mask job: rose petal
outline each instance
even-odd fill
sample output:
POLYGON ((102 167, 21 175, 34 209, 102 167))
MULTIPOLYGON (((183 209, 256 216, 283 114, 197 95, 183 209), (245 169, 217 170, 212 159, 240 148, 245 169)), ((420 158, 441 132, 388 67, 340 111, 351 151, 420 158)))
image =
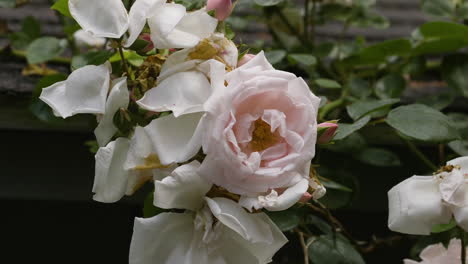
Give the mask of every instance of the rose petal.
POLYGON ((175 117, 179 117, 180 115, 204 111, 203 110, 203 105, 212 93, 210 83, 204 74, 194 71, 175 73, 163 81, 156 87, 146 92, 143 98, 137 102, 142 108, 148 110, 156 112, 172 111, 175 117))
POLYGON ((202 207, 204 203, 203 199, 206 194, 211 188, 212 184, 211 184, 199 176, 196 171, 200 164, 197 160, 190 163, 182 166, 181 166, 174 170, 170 176, 166 177, 160 181, 155 181, 154 202, 155 206, 166 209, 171 209, 175 208, 180 209, 188 209, 194 211, 196 211, 202 207))
POLYGON ((129 140, 125 138, 118 138, 117 140, 110 143, 105 147, 101 147, 96 154, 95 158, 96 160, 95 176, 94 180, 93 191, 95 194, 93 197, 94 200, 105 203, 111 203, 116 202, 124 196, 127 188, 127 184, 129 173, 123 168, 123 164, 126 158, 128 149, 130 144, 129 140))
POLYGON ((190 263, 190 259, 187 259, 187 253, 190 249, 194 230, 193 219, 192 214, 163 213, 154 217, 145 219, 143 218, 135 218, 134 230, 130 247, 129 264, 154 264, 156 259, 159 264, 190 263))
POLYGON ((443 205, 437 182, 432 177, 418 176, 414 176, 397 185, 388 192, 389 202, 389 216, 388 225, 391 230, 402 233, 420 235, 430 235, 432 227, 438 224, 447 224, 451 218, 451 213, 449 209, 443 205))
POLYGON ((82 28, 96 37, 115 38, 119 38, 128 30, 128 15, 122 0, 70 0, 68 1, 70 12, 73 17, 82 28))
POLYGON ((66 81, 60 82, 43 89, 41 94, 40 99, 49 105, 53 109, 55 113, 64 118, 65 118, 81 113, 104 114, 106 98, 109 88, 110 71, 108 63, 98 66, 90 65, 77 69, 76 71, 72 72, 66 81))
POLYGON ((104 115, 100 121, 96 129, 94 130, 99 146, 103 146, 107 144, 118 129, 114 126, 113 120, 115 113, 121 108, 127 109, 129 102, 129 92, 127 86, 127 81, 125 77, 113 80, 113 86, 106 103, 106 107, 104 115))
POLYGON ((128 30, 130 34, 125 44, 125 47, 130 47, 135 41, 138 37, 142 31, 150 14, 154 14, 156 12, 161 12, 159 10, 166 1, 164 0, 136 0, 132 6, 129 13, 129 26, 128 30))
POLYGON ((185 162, 196 154, 199 150, 201 146, 201 134, 203 127, 198 125, 201 117, 202 117, 203 113, 195 113, 185 115, 175 118, 173 114, 153 120, 145 129, 150 138, 154 148, 162 164, 165 165, 175 163, 185 162))

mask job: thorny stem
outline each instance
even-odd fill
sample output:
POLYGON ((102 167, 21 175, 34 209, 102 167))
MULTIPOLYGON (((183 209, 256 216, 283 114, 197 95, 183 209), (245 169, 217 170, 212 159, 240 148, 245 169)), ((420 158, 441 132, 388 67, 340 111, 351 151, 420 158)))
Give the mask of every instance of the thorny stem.
POLYGON ((297 234, 298 234, 301 245, 303 251, 304 259, 304 264, 309 264, 308 250, 308 246, 306 245, 304 237, 304 233, 299 230, 296 230, 297 234))
POLYGON ((438 167, 431 162, 417 147, 415 144, 405 138, 401 136, 400 136, 410 149, 416 156, 434 172, 438 170, 438 167))
POLYGON ((129 68, 126 60, 124 56, 122 44, 120 41, 118 44, 118 48, 119 54, 121 58, 122 63, 125 71, 128 77, 129 76, 130 76, 129 68))

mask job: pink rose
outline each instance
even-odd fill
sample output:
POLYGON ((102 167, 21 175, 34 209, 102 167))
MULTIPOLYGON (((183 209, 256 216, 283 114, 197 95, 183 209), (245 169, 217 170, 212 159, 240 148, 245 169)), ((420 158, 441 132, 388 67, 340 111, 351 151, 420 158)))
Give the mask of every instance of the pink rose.
POLYGON ((301 199, 309 187, 309 172, 311 160, 314 156, 317 133, 317 122, 316 118, 320 99, 313 94, 303 79, 292 74, 274 69, 262 52, 242 66, 227 74, 226 79, 228 86, 215 92, 205 105, 206 114, 202 120, 205 131, 203 138, 203 150, 207 155, 199 171, 202 176, 214 183, 242 196, 240 202, 245 207, 249 209, 265 208, 274 211, 287 209, 301 199), (284 192, 278 195, 277 188, 285 188, 284 192))
POLYGON ((232 11, 233 7, 232 1, 230 0, 208 0, 207 3, 207 11, 214 10, 215 10, 215 15, 218 20, 222 21, 229 17, 232 11))

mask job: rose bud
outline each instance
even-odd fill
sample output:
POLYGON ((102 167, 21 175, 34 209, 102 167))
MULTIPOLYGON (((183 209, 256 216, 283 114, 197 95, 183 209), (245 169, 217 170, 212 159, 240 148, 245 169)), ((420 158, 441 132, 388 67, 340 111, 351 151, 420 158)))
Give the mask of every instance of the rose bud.
POLYGON ((237 67, 238 66, 239 67, 245 64, 255 57, 257 55, 251 54, 245 54, 238 63, 237 67))
POLYGON ((331 122, 326 122, 318 125, 318 138, 317 143, 320 144, 326 144, 330 142, 334 137, 338 128, 338 124, 331 122))
POLYGON ((139 37, 139 39, 147 42, 148 44, 142 50, 142 52, 148 52, 154 49, 155 48, 154 44, 151 39, 151 37, 149 33, 142 33, 139 37))
POLYGON ((233 5, 231 0, 208 0, 207 3, 207 11, 215 10, 215 16, 219 21, 223 21, 228 17, 229 17, 233 9, 233 5))

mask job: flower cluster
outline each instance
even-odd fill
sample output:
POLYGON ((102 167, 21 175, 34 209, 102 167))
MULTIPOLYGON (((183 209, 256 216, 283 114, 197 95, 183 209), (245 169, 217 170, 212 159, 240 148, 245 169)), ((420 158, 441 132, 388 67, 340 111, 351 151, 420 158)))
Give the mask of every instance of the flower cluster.
POLYGON ((278 249, 288 240, 262 210, 279 211, 287 209, 298 202, 323 197, 325 189, 310 171, 318 134, 320 143, 329 142, 336 131, 336 124, 330 123, 317 127, 317 115, 320 99, 312 93, 304 80, 290 73, 274 69, 262 52, 255 56, 249 54, 240 59, 236 45, 219 30, 219 20, 224 20, 232 10, 232 1, 208 1, 207 8, 189 12, 182 5, 161 0, 136 0, 128 13, 121 0, 69 0, 70 13, 83 29, 79 36, 96 46, 103 44, 99 38, 123 39, 123 46, 130 47, 146 28, 153 43, 142 66, 120 76, 113 75, 110 63, 84 66, 71 73, 68 79, 44 89, 40 98, 51 107, 56 115, 64 118, 84 113, 97 115, 99 123, 94 132, 100 147, 96 154, 96 171, 93 189, 94 200, 107 203, 116 202, 124 196, 132 194, 147 181, 154 182, 154 205, 169 211, 150 218, 136 218, 130 253, 130 263, 174 263, 268 263, 278 249))
POLYGON ((468 185, 466 180, 466 176, 468 172, 468 157, 462 157, 450 161, 439 171, 432 176, 414 176, 402 182, 391 189, 388 194, 389 200, 389 216, 388 225, 391 230, 403 233, 419 235, 429 235, 434 226, 442 224, 448 224, 453 216, 457 224, 465 230, 468 230, 468 185))

